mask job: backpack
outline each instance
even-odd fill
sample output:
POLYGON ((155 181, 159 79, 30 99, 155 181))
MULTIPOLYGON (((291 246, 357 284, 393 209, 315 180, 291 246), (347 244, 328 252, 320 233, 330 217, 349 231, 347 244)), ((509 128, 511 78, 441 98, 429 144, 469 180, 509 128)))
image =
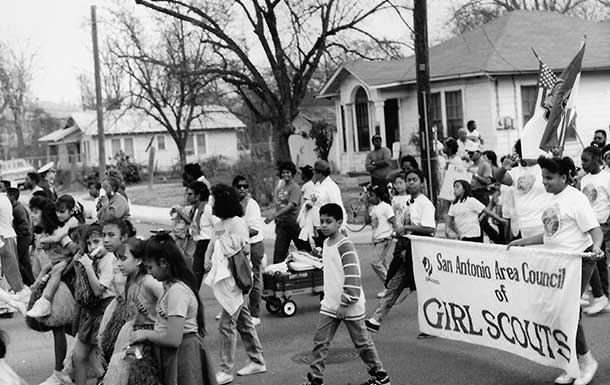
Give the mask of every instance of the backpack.
POLYGON ((252 288, 253 284, 253 275, 252 270, 251 263, 248 257, 244 252, 243 247, 235 254, 228 258, 228 262, 229 268, 234 279, 237 285, 242 291, 243 295, 249 293, 252 288))

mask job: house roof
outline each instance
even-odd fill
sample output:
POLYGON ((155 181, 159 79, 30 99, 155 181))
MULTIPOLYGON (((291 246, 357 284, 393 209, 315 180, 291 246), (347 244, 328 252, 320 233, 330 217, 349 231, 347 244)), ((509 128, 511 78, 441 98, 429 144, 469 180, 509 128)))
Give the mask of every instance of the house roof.
POLYGON ((331 126, 336 129, 336 111, 334 102, 324 99, 317 99, 310 96, 307 96, 298 108, 300 115, 310 122, 320 121, 324 121, 331 126))
MULTIPOLYGON (((138 109, 105 111, 104 116, 104 131, 106 135, 137 134, 154 133, 167 132, 166 128, 143 111, 138 109)), ((193 121, 190 130, 192 131, 245 128, 245 124, 226 108, 221 106, 210 105, 204 107, 204 113, 193 121)), ((83 111, 70 114, 72 119, 85 135, 92 136, 97 136, 97 120, 95 111, 83 111)), ((165 114, 172 116, 169 110, 165 114)))
POLYGON ((74 126, 54 131, 38 139, 39 142, 57 142, 62 141, 68 138, 72 134, 80 131, 78 127, 74 126))
MULTIPOLYGON (((429 51, 431 81, 473 76, 538 72, 539 64, 530 48, 534 47, 544 62, 553 70, 562 70, 578 51, 583 36, 587 35, 587 46, 582 66, 582 71, 610 70, 610 22, 594 22, 557 13, 533 11, 512 11, 475 29, 431 47, 429 51)), ((347 76, 352 75, 369 87, 380 88, 396 85, 414 83, 416 76, 414 55, 401 60, 379 61, 368 61, 362 60, 346 63, 338 69, 324 86, 319 96, 330 96, 337 93, 341 83, 347 76)))

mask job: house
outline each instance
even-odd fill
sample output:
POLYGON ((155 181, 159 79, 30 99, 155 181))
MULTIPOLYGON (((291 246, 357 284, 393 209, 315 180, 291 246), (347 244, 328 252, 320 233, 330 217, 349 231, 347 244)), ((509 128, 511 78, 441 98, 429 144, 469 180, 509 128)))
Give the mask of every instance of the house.
MULTIPOLYGON (((536 84, 539 64, 532 52, 534 46, 544 62, 558 74, 564 68, 578 51, 582 37, 587 35, 587 45, 582 67, 577 107, 578 114, 577 129, 584 141, 589 144, 595 129, 608 129, 610 120, 610 23, 589 21, 556 13, 513 11, 477 28, 432 47, 429 51, 431 86, 429 123, 435 126, 439 137, 455 136, 458 129, 466 126, 466 121, 475 120, 485 142, 484 147, 495 151, 500 155, 510 152, 518 133, 532 114, 537 94, 536 84)), ((337 70, 324 86, 318 97, 331 98, 335 103, 340 151, 339 169, 343 172, 363 170, 366 153, 371 149, 370 139, 377 126, 388 147, 395 142, 400 142, 403 154, 418 131, 418 118, 416 88, 415 58, 412 56, 402 60, 384 61, 358 61, 346 63, 337 70)))
MULTIPOLYGON (((139 164, 147 164, 149 155, 147 149, 151 146, 155 147, 155 165, 158 170, 168 170, 179 163, 179 155, 176 144, 164 126, 141 110, 134 109, 108 111, 104 113, 105 154, 109 163, 121 150, 132 161, 139 164)), ((239 157, 238 144, 238 132, 244 129, 245 125, 225 107, 211 105, 203 107, 203 113, 191 123, 189 138, 186 145, 187 162, 201 161, 209 157, 222 155, 229 161, 235 160, 239 157)), ((48 144, 48 153, 51 158, 57 159, 58 167, 63 168, 85 165, 90 166, 98 166, 98 148, 97 119, 95 111, 82 111, 71 114, 64 129, 53 132, 38 140, 48 144)))

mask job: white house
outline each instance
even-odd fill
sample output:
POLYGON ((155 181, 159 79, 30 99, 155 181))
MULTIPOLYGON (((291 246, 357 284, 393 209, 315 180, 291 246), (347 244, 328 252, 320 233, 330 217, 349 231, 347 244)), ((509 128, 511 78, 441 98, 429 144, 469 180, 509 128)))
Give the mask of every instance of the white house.
MULTIPOLYGON (((475 29, 430 48, 429 52, 431 83, 430 125, 437 126, 439 137, 454 136, 460 127, 465 127, 468 120, 475 120, 485 142, 484 147, 496 151, 500 155, 510 152, 512 144, 518 137, 518 132, 531 116, 536 100, 536 86, 539 64, 532 52, 533 46, 546 64, 558 74, 564 68, 578 51, 582 37, 587 34, 587 46, 582 68, 577 107, 578 116, 577 129, 584 141, 589 144, 596 129, 608 129, 610 122, 610 23, 589 21, 555 13, 514 11, 475 29)), ((394 142, 400 142, 403 154, 407 150, 412 136, 418 132, 415 61, 413 56, 402 60, 386 61, 358 61, 346 63, 337 70, 325 85, 318 96, 334 100, 337 119, 339 150, 339 169, 343 172, 364 170, 364 157, 371 148, 371 138, 377 126, 389 149, 394 142)))
MULTIPOLYGON (((109 160, 121 151, 133 161, 140 164, 147 164, 149 155, 146 151, 149 145, 155 147, 155 167, 160 170, 169 170, 179 162, 179 154, 175 142, 164 126, 141 110, 129 109, 125 110, 108 111, 104 113, 105 152, 109 160)), ((229 161, 235 161, 241 152, 241 145, 238 141, 238 134, 246 126, 224 106, 205 106, 203 114, 193 121, 190 128, 190 133, 186 148, 187 162, 201 161, 208 157, 222 155, 229 161)), ((49 154, 60 162, 58 167, 70 166, 75 163, 76 157, 61 157, 64 152, 72 155, 77 147, 78 162, 91 166, 98 166, 98 145, 96 111, 83 111, 72 113, 65 128, 38 139, 49 144, 49 154), (64 143, 67 148, 70 152, 62 150, 64 143)))

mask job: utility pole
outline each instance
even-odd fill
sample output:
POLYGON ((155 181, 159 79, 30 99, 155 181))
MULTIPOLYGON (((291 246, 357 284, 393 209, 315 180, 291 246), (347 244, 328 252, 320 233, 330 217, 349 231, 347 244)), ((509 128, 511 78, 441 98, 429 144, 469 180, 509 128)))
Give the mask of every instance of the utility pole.
POLYGON ((92 4, 91 9, 92 35, 94 62, 94 75, 95 79, 96 101, 98 141, 98 150, 99 172, 100 178, 104 177, 106 168, 105 159, 105 141, 103 119, 103 112, 102 99, 101 82, 99 56, 98 38, 97 31, 96 6, 92 4))
POLYGON ((433 203, 437 203, 438 186, 436 154, 434 150, 434 137, 429 126, 430 86, 429 58, 428 51, 427 5, 427 0, 414 0, 414 23, 415 45, 416 75, 416 81, 419 119, 420 147, 422 163, 422 169, 427 179, 428 192, 428 196, 433 203))

